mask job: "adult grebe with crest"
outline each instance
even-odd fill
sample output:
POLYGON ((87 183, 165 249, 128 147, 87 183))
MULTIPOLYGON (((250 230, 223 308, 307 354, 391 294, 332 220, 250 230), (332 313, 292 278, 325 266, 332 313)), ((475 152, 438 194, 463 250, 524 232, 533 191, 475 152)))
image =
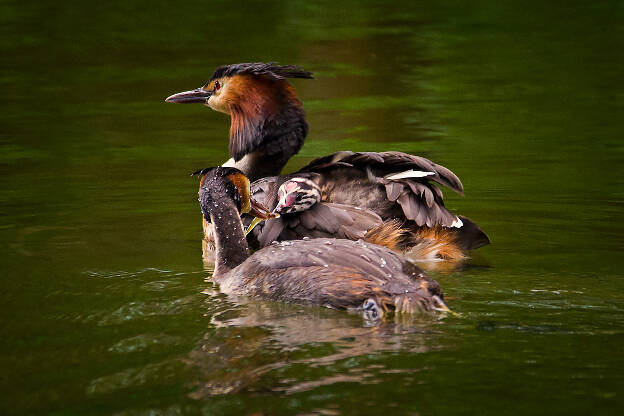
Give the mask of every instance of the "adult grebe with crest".
MULTIPOLYGON (((438 186, 443 186, 463 195, 463 184, 452 171, 425 158, 395 151, 377 152, 339 152, 313 160, 305 167, 286 178, 278 176, 286 162, 301 149, 308 131, 308 126, 302 104, 288 79, 296 78, 311 79, 313 74, 293 65, 279 65, 271 63, 242 63, 218 67, 203 87, 169 96, 165 101, 173 103, 202 103, 216 111, 228 114, 231 119, 229 143, 230 160, 223 165, 238 168, 253 181, 261 180, 252 186, 252 191, 256 197, 263 196, 267 201, 276 199, 278 188, 285 180, 300 177, 313 182, 319 187, 321 201, 353 206, 371 211, 386 221, 398 220, 402 225, 404 233, 413 234, 415 242, 425 238, 449 247, 453 244, 452 252, 462 256, 465 251, 475 249, 490 243, 487 235, 469 218, 455 215, 445 207, 442 192, 438 186)), ((205 225, 207 239, 212 239, 209 226, 205 225)), ((270 208, 270 203, 259 201, 270 208)))

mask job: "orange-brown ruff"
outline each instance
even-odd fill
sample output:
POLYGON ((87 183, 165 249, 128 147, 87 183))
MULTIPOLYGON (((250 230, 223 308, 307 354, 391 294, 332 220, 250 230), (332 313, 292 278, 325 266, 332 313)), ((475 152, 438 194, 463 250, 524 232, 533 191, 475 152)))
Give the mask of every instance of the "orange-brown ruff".
POLYGON ((286 103, 303 111, 301 103, 291 85, 284 79, 275 80, 265 77, 254 77, 247 75, 238 75, 229 80, 228 94, 225 98, 231 118, 229 153, 236 159, 242 158, 245 154, 253 152, 258 144, 253 139, 262 129, 266 120, 275 120, 279 115, 280 110, 286 103), (280 95, 273 94, 272 91, 281 91, 280 95))
POLYGON ((238 189, 230 179, 239 172, 232 168, 219 167, 202 171, 203 175, 199 198, 201 209, 207 220, 214 224, 216 248, 216 266, 213 278, 223 292, 281 301, 319 305, 340 309, 359 309, 364 311, 369 318, 377 319, 390 312, 403 313, 412 313, 424 311, 447 310, 442 300, 442 292, 438 283, 424 274, 419 268, 402 256, 386 248, 362 242, 333 239, 321 239, 290 241, 275 244, 260 250, 250 256, 239 215, 239 208, 246 205, 245 196, 238 193, 238 189))

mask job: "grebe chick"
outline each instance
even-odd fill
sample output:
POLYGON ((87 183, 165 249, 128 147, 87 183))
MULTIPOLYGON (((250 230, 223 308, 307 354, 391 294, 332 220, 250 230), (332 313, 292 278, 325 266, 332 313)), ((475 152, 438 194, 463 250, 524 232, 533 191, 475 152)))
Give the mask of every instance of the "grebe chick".
POLYGON ((378 215, 371 211, 348 205, 322 202, 320 189, 316 183, 308 179, 300 177, 293 177, 281 184, 277 192, 277 203, 267 199, 258 186, 252 185, 252 199, 275 205, 273 212, 279 214, 279 218, 265 222, 254 221, 251 226, 254 238, 250 240, 257 247, 265 247, 273 241, 283 241, 301 239, 307 236, 312 238, 327 237, 341 238, 355 240, 362 239, 409 255, 411 259, 430 262, 440 260, 460 261, 465 258, 456 232, 448 231, 441 227, 412 229, 396 220, 383 221, 378 215))
MULTIPOLYGON (((334 238, 354 240, 363 240, 399 251, 401 243, 406 237, 397 220, 384 222, 378 215, 371 211, 348 205, 322 202, 320 190, 316 184, 308 179, 295 177, 284 182, 279 188, 277 194, 278 201, 267 201, 263 196, 259 187, 252 188, 252 201, 262 200, 262 204, 269 202, 270 208, 281 217, 265 222, 252 221, 252 235, 247 239, 254 248, 264 247, 275 241, 299 240, 306 237, 315 238, 334 238)), ((244 222, 249 224, 249 220, 245 218, 244 222)))
POLYGON ((339 309, 362 309, 369 318, 379 318, 389 312, 408 313, 439 310, 448 310, 443 302, 440 286, 406 258, 386 248, 358 241, 331 239, 317 239, 282 242, 264 248, 250 255, 239 214, 250 209, 249 194, 245 192, 245 176, 236 168, 218 167, 202 170, 199 200, 203 215, 214 227, 216 250, 216 261, 213 279, 223 292, 272 300, 306 304, 314 304, 339 309))

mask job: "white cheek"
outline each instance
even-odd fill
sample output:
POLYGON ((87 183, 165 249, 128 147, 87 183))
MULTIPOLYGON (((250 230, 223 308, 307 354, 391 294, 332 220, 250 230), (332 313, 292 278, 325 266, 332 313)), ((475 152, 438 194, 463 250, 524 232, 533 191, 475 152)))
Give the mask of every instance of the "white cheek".
POLYGON ((223 87, 220 94, 211 96, 206 102, 206 105, 218 112, 223 112, 221 113, 229 114, 229 109, 225 102, 222 100, 223 94, 223 87))
POLYGON ((216 110, 215 106, 214 105, 214 96, 212 96, 208 98, 209 99, 205 101, 204 105, 208 106, 214 110, 216 110))

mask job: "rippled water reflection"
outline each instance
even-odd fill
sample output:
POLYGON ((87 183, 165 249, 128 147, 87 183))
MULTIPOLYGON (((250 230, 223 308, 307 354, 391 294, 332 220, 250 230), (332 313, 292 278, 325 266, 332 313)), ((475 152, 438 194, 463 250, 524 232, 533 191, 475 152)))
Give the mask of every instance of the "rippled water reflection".
POLYGON ((28 3, 9 0, 0 5, 3 101, 0 116, 0 263, 2 267, 1 414, 319 414, 621 414, 624 365, 619 347, 624 330, 623 225, 622 70, 622 6, 617 2, 393 2, 269 2, 251 2, 242 8, 226 2, 189 2, 172 7, 166 2, 131 1, 61 6, 48 1, 28 3), (422 155, 453 169, 465 184, 466 198, 447 195, 448 207, 475 219, 492 238, 493 244, 479 251, 465 267, 434 270, 452 309, 462 317, 420 318, 371 326, 357 314, 226 297, 204 280, 209 274, 202 261, 200 215, 196 200, 197 179, 188 176, 192 171, 227 160, 227 117, 198 106, 171 106, 162 102, 168 94, 201 85, 219 64, 258 60, 296 63, 316 73, 317 81, 295 81, 312 129, 303 150, 286 168, 295 170, 314 157, 340 150, 399 150, 422 155))
POLYGON ((419 353, 439 348, 431 338, 433 333, 432 323, 417 319, 401 322, 390 322, 379 325, 363 325, 361 317, 317 308, 288 306, 254 302, 245 304, 245 308, 233 317, 228 316, 230 311, 213 316, 213 323, 217 329, 206 334, 200 347, 191 353, 191 361, 200 369, 201 377, 207 379, 191 396, 195 398, 237 392, 244 390, 251 391, 268 389, 289 394, 307 391, 322 386, 338 383, 353 383, 376 384, 382 381, 378 376, 390 372, 383 364, 359 366, 359 360, 368 361, 361 356, 372 356, 380 353, 396 351, 419 353), (255 328, 250 339, 245 338, 244 342, 235 342, 242 334, 248 332, 248 328, 255 328), (266 386, 264 378, 270 378, 271 384, 266 386))

